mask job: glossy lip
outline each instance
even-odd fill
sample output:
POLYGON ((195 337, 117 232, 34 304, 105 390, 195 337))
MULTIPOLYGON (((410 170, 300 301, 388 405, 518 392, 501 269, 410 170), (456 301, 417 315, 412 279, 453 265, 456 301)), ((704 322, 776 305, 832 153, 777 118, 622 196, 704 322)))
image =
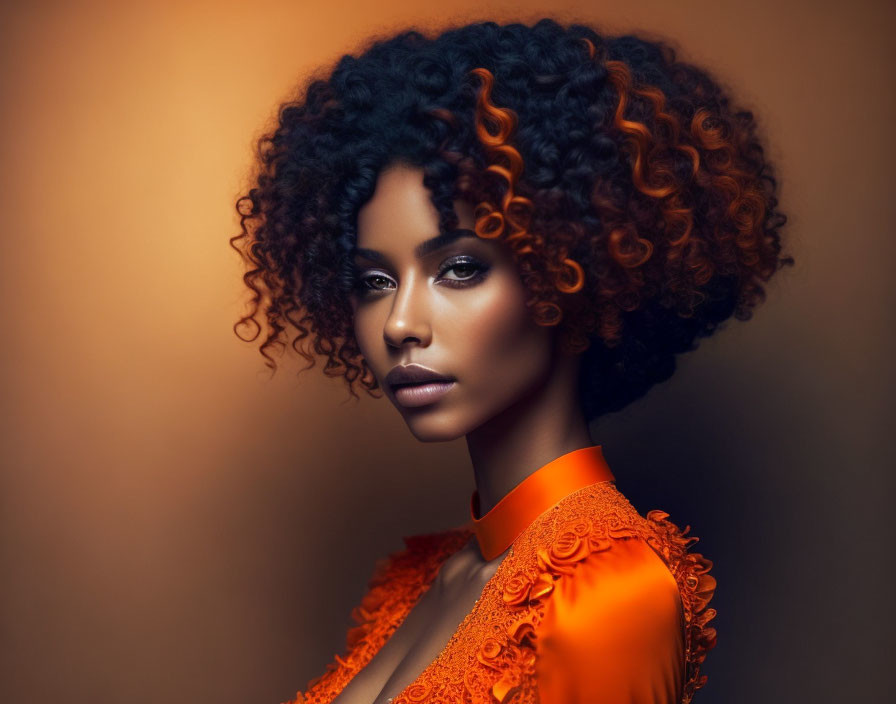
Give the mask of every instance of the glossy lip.
POLYGON ((424 384, 434 382, 453 382, 454 378, 440 373, 434 370, 418 364, 410 364, 394 367, 386 376, 384 380, 394 392, 397 387, 413 384, 424 384))
POLYGON ((455 386, 455 381, 436 381, 420 384, 415 384, 400 386, 393 390, 393 394, 397 403, 405 407, 417 407, 432 404, 444 396, 449 390, 455 386))
POLYGON ((404 407, 417 407, 431 404, 438 400, 448 392, 456 384, 454 378, 418 364, 409 364, 393 368, 385 377, 385 381, 391 390, 396 403, 404 407))

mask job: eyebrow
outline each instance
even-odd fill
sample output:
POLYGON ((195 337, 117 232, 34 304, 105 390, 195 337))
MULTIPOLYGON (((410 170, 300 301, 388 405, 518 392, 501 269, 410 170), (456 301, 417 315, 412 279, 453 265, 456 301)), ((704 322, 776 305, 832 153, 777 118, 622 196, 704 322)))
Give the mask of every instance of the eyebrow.
MULTIPOLYGON (((414 250, 415 257, 419 259, 462 238, 469 237, 478 237, 474 231, 469 229, 455 229, 429 239, 416 246, 414 250)), ((355 256, 362 256, 372 261, 387 264, 387 259, 380 251, 363 248, 355 248, 354 253, 355 256)))

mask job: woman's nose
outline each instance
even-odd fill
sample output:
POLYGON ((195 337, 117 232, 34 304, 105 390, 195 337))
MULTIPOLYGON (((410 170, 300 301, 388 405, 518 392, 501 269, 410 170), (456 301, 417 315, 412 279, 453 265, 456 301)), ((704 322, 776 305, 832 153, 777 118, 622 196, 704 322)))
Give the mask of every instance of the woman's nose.
POLYGON ((429 311, 426 299, 426 281, 424 276, 410 276, 398 286, 393 297, 391 310, 384 326, 384 338, 387 344, 394 347, 401 347, 405 342, 414 341, 424 347, 428 346, 431 342, 432 333, 429 318, 429 311))

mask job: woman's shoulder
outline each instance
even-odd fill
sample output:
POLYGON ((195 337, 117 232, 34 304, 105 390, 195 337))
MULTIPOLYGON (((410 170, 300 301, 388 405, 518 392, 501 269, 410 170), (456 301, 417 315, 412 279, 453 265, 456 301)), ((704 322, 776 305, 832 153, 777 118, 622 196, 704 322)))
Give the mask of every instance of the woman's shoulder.
POLYGON ((600 692, 606 702, 669 704, 680 701, 685 677, 686 655, 685 620, 678 586, 671 572, 641 535, 609 538, 606 544, 582 557, 572 573, 556 580, 551 594, 542 607, 538 633, 537 679, 541 701, 547 703, 588 700, 589 693, 600 692))
POLYGON ((611 481, 583 488, 564 499, 536 520, 514 543, 515 573, 503 587, 505 602, 511 605, 539 604, 539 680, 548 701, 552 678, 552 662, 565 674, 561 682, 553 675, 558 693, 569 687, 589 687, 594 676, 607 682, 611 672, 599 672, 594 662, 601 660, 618 676, 613 681, 625 690, 640 682, 675 696, 678 691, 686 702, 705 681, 699 670, 708 650, 715 645, 715 630, 707 625, 716 612, 706 607, 715 590, 715 580, 709 573, 712 563, 690 548, 698 540, 669 520, 669 513, 657 510, 641 515, 611 481), (632 678, 625 678, 625 654, 629 652, 632 678), (579 683, 574 675, 576 661, 581 663, 579 683), (653 659, 645 660, 645 653, 653 653, 653 659), (652 665, 655 677, 647 676, 652 665))
POLYGON ((471 538, 470 532, 461 527, 447 530, 403 537, 404 547, 394 551, 377 560, 363 596, 351 612, 351 619, 356 624, 347 631, 344 653, 336 656, 322 675, 310 681, 305 692, 299 692, 296 698, 287 704, 316 701, 318 696, 328 701, 347 684, 350 679, 372 659, 420 597, 422 593, 434 578, 441 564, 471 538))
POLYGON ((471 537, 471 531, 463 527, 440 531, 410 535, 402 537, 403 547, 384 556, 377 560, 367 587, 372 589, 385 584, 392 584, 404 578, 424 579, 434 575, 444 561, 468 542, 471 537))
POLYGON ((463 528, 454 528, 446 530, 402 537, 404 546, 376 560, 366 591, 359 605, 352 610, 352 619, 360 626, 349 633, 349 646, 366 631, 382 612, 398 614, 409 608, 419 597, 425 586, 432 582, 444 561, 468 542, 471 537, 470 531, 463 528))
POLYGON ((586 563, 588 568, 608 572, 604 578, 629 579, 635 571, 645 576, 646 580, 666 587, 676 585, 686 608, 702 611, 712 596, 716 585, 715 579, 709 573, 713 563, 692 549, 698 538, 690 534, 690 525, 680 528, 665 511, 653 510, 642 516, 612 482, 602 482, 579 490, 558 503, 530 526, 513 548, 533 553, 538 571, 556 577, 571 574, 586 563))
POLYGON ((510 603, 520 603, 549 594, 558 579, 578 575, 589 569, 605 572, 604 579, 631 579, 633 571, 638 571, 648 581, 665 587, 676 587, 683 568, 682 561, 687 546, 683 531, 668 520, 668 514, 654 510, 644 518, 616 487, 614 482, 601 482, 583 488, 569 495, 539 516, 516 538, 511 549, 516 575, 504 589, 519 592, 508 598, 510 603))

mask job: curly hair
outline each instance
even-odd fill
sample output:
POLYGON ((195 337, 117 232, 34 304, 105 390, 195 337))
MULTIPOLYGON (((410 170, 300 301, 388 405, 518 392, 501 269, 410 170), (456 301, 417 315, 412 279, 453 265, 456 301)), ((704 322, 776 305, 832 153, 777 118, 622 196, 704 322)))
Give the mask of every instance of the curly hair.
POLYGON ((731 316, 746 321, 765 296, 764 283, 793 257, 782 256, 779 230, 788 220, 777 208, 777 183, 758 136, 753 113, 732 106, 724 89, 706 71, 679 60, 670 45, 636 36, 602 36, 588 26, 544 19, 532 25, 483 22, 449 29, 432 38, 412 29, 372 41, 358 56, 343 55, 326 79, 310 79, 295 99, 280 105, 277 125, 258 140, 253 187, 236 201, 242 231, 229 240, 248 265, 243 280, 252 293, 248 312, 233 325, 238 336, 251 343, 265 333, 259 349, 272 371, 276 366, 272 351, 289 345, 312 366, 321 356, 327 376, 343 376, 353 396, 358 385, 376 397, 378 385, 355 340, 349 295, 354 284, 352 260, 359 209, 373 194, 380 171, 396 161, 421 168, 443 231, 457 227, 456 198, 475 206, 477 236, 503 239, 511 248, 528 295, 527 305, 538 325, 556 325, 567 350, 584 354, 580 387, 583 410, 588 420, 621 409, 673 374, 676 355, 694 348, 731 316))

